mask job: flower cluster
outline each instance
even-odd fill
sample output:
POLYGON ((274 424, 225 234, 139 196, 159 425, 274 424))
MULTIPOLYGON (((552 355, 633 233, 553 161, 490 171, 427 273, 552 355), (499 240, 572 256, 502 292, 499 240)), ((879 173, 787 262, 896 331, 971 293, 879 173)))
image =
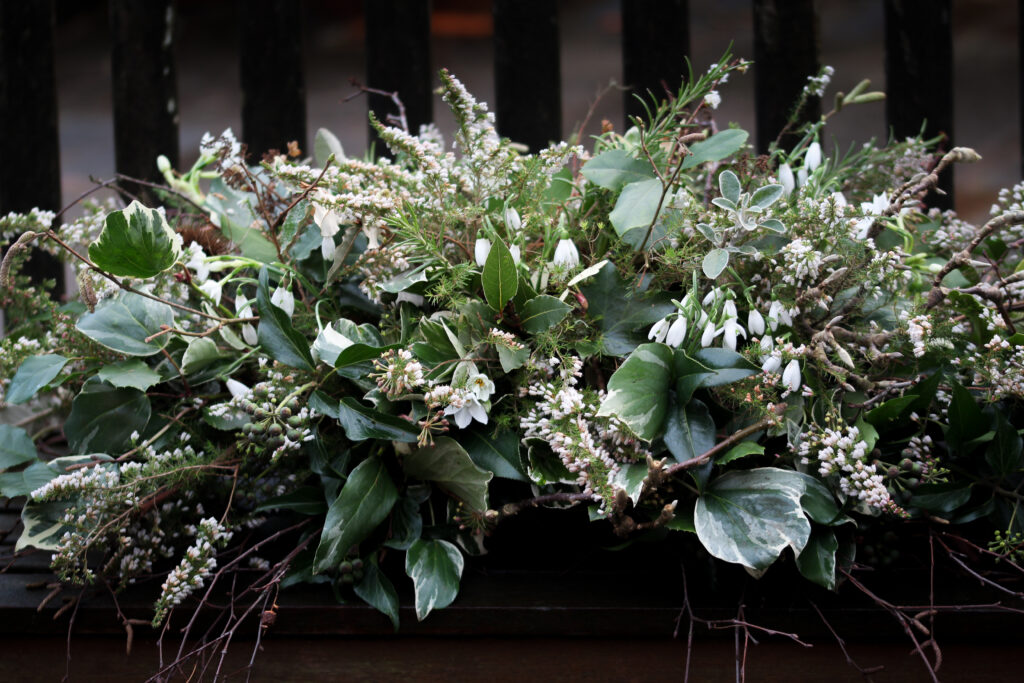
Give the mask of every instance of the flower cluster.
POLYGON ((191 530, 197 539, 185 552, 179 565, 171 571, 161 588, 161 594, 155 606, 155 612, 152 622, 154 627, 159 626, 163 621, 169 610, 178 605, 190 595, 203 586, 216 567, 215 549, 224 546, 231 538, 233 534, 214 518, 204 518, 191 530))

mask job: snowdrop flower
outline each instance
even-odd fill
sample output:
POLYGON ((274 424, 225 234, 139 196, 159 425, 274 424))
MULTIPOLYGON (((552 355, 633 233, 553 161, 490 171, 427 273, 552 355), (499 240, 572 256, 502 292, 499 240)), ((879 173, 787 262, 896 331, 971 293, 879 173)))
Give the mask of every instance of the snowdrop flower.
POLYGON ((780 323, 788 326, 792 326, 792 317, 789 312, 780 301, 774 300, 771 305, 768 314, 768 320, 769 326, 772 332, 776 331, 780 323))
POLYGON ((770 335, 764 335, 760 340, 759 344, 762 354, 769 354, 774 348, 774 338, 770 335))
POLYGON ((734 301, 730 299, 726 301, 723 307, 723 314, 726 319, 734 319, 738 317, 737 309, 734 301))
POLYGON ((701 338, 701 343, 702 347, 708 347, 714 339, 716 337, 725 329, 723 328, 717 328, 714 321, 709 320, 706 325, 701 338))
POLYGON ((764 372, 771 373, 777 373, 782 365, 782 359, 780 354, 772 354, 767 356, 763 362, 761 367, 764 372))
POLYGON ((200 285, 199 289, 212 299, 215 305, 219 305, 222 297, 222 287, 220 281, 211 279, 210 279, 200 285))
POLYGON ((561 239, 556 247, 553 259, 553 264, 557 266, 564 266, 571 269, 579 266, 579 254, 577 248, 571 239, 561 239))
POLYGON ((210 273, 210 269, 206 263, 207 256, 202 247, 196 243, 192 243, 189 248, 190 250, 190 257, 186 264, 187 267, 195 271, 195 275, 193 279, 197 280, 201 283, 207 281, 210 273))
POLYGON ((226 380, 226 385, 233 398, 238 398, 247 396, 251 390, 245 384, 230 378, 226 380))
POLYGON ((820 144, 816 141, 807 148, 804 166, 809 172, 813 172, 816 168, 820 166, 822 161, 822 152, 820 144))
MULTIPOLYGON (((235 304, 236 316, 240 318, 246 318, 254 316, 252 310, 250 303, 243 293, 240 290, 236 292, 235 304)), ((250 345, 256 345, 258 342, 258 336, 255 329, 251 323, 246 323, 242 325, 242 334, 244 341, 250 345)))
POLYGON ((519 215, 515 208, 507 207, 504 213, 504 220, 507 227, 511 232, 516 233, 520 231, 521 227, 521 220, 519 215))
POLYGON ((832 193, 832 197, 837 207, 844 207, 848 206, 848 202, 845 196, 842 192, 837 191, 832 193))
POLYGON ((801 385, 801 378, 799 362, 794 358, 787 365, 783 373, 782 380, 784 385, 792 391, 798 391, 801 385))
POLYGON ((723 342, 723 346, 735 351, 737 343, 737 333, 746 339, 747 334, 736 318, 732 317, 727 319, 724 324, 722 330, 724 333, 723 342))
POLYGON ((295 304, 294 296, 288 289, 283 286, 278 286, 271 296, 271 303, 283 311, 291 318, 294 312, 295 304))
POLYGON ((519 245, 513 245, 508 248, 511 254, 514 262, 517 265, 521 262, 521 251, 519 245))
POLYGON ((321 251, 325 260, 329 261, 333 261, 335 249, 334 239, 334 235, 338 233, 340 228, 338 222, 337 214, 332 210, 326 208, 318 204, 314 204, 314 222, 320 230, 322 238, 321 251))
POLYGON ((670 325, 666 316, 666 318, 659 319, 659 320, 653 324, 649 332, 648 339, 660 343, 664 342, 669 330, 670 325))
POLYGON ((889 201, 885 192, 874 195, 871 202, 861 202, 860 209, 866 215, 855 225, 855 231, 857 239, 865 239, 869 233, 870 229, 874 222, 874 217, 882 214, 889 206, 889 201))
POLYGON ((759 336, 764 334, 766 328, 764 318, 756 308, 751 308, 748 314, 747 328, 751 333, 759 336))
POLYGON ((489 239, 479 237, 476 241, 474 248, 474 255, 476 264, 480 267, 484 267, 492 245, 489 239))
POLYGON ((668 329, 665 339, 665 343, 671 347, 678 348, 685 338, 687 330, 687 320, 685 316, 678 314, 676 318, 668 329))
POLYGON ((780 165, 778 172, 779 183, 783 186, 784 193, 787 197, 791 195, 796 186, 794 175, 788 163, 785 163, 780 165))
POLYGON ((806 167, 803 167, 798 170, 797 175, 797 186, 801 187, 807 185, 808 175, 808 171, 806 167))

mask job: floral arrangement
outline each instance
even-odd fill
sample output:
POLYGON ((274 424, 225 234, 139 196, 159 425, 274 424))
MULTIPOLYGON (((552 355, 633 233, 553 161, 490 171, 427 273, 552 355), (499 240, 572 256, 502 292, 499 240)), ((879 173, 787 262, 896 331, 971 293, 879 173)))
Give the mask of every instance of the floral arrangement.
POLYGON ((418 619, 456 599, 465 556, 486 552, 489 531, 526 507, 579 505, 625 539, 652 532, 691 536, 713 556, 759 576, 783 557, 810 581, 834 589, 855 562, 857 532, 877 519, 930 521, 961 532, 983 556, 1020 569, 1024 370, 1024 184, 1002 193, 984 226, 924 206, 949 164, 979 159, 969 148, 935 154, 934 142, 913 138, 823 155, 820 137, 829 116, 881 98, 861 83, 817 122, 796 126, 802 104, 825 91, 831 70, 813 76, 794 112, 795 148, 754 155, 745 130, 715 124, 720 86, 749 64, 727 56, 620 133, 607 124, 590 147, 562 142, 533 154, 496 135, 492 115, 451 74, 441 71, 442 93, 458 124, 453 146, 428 125, 417 133, 373 120, 392 157, 347 158, 332 134, 320 130, 311 159, 296 150, 249 165, 231 131, 204 139, 200 159, 184 174, 159 161, 167 184, 150 191, 161 205, 89 206, 84 216, 60 227, 42 210, 0 219, 7 248, 0 279, 8 333, 0 344, 0 399, 8 406, 0 430, 0 495, 27 497, 18 547, 47 550, 62 581, 121 587, 155 577, 153 625, 167 624, 178 604, 201 604, 233 573, 246 578, 265 616, 271 587, 302 582, 330 583, 347 599, 357 596, 399 623, 394 557, 412 581, 418 619), (79 299, 59 306, 17 272, 32 245, 60 256, 77 272, 79 299))

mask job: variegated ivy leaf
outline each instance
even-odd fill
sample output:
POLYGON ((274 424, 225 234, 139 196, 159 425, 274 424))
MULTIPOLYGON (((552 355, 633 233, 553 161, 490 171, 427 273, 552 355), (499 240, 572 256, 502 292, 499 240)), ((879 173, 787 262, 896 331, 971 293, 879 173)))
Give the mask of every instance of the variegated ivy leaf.
POLYGON ((161 211, 147 208, 137 201, 133 202, 123 210, 111 212, 107 217, 104 228, 98 240, 89 246, 89 257, 97 266, 111 274, 125 277, 150 278, 174 265, 182 251, 182 237, 173 231, 161 211))
POLYGON ((616 416, 639 438, 649 442, 661 432, 668 406, 669 390, 673 375, 672 370, 673 350, 665 344, 641 344, 630 355, 609 380, 607 397, 601 403, 598 416, 616 416))

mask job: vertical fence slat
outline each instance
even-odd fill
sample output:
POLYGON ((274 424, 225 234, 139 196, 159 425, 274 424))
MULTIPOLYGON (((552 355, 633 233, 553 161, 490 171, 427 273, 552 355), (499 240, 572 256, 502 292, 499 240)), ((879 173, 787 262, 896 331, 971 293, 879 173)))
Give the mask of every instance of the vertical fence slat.
MULTIPOLYGON (((0 160, 0 216, 12 211, 23 212, 35 207, 55 211, 59 210, 61 201, 58 113, 54 53, 54 5, 52 0, 40 0, 33 2, 0 2, 0 160)), ((57 280, 57 292, 63 291, 61 267, 56 260, 37 250, 24 271, 38 281, 47 277, 57 280)))
MULTIPOLYGON (((430 0, 365 0, 367 86, 390 92, 397 92, 404 107, 410 132, 416 134, 420 126, 433 121, 431 83, 432 77, 430 39, 430 0)), ((369 95, 369 107, 383 123, 388 115, 397 113, 397 108, 388 96, 369 95)), ((371 128, 371 140, 377 140, 371 128)), ((387 151, 378 147, 378 153, 387 151)))
MULTIPOLYGON (((757 149, 764 153, 782 130, 809 77, 815 75, 820 68, 818 19, 813 0, 754 0, 754 46, 755 102, 757 122, 757 149)), ((820 101, 813 97, 803 108, 799 122, 816 121, 821 115, 820 101)), ((788 134, 780 143, 787 149, 797 142, 788 134)))
MULTIPOLYGON (((893 136, 898 140, 919 134, 925 121, 925 138, 946 135, 943 145, 948 150, 952 145, 953 121, 953 88, 951 0, 885 0, 886 70, 886 117, 893 136)), ((946 196, 935 194, 929 195, 929 205, 945 209, 953 207, 953 183, 952 168, 948 168, 940 179, 939 187, 946 192, 946 196)))
POLYGON ((526 146, 535 152, 562 138, 560 51, 557 2, 549 0, 493 0, 494 24, 496 122, 500 134, 526 146))
POLYGON ((240 34, 240 75, 242 90, 242 138, 255 160, 272 148, 287 153, 287 142, 296 141, 303 150, 306 144, 306 99, 303 64, 302 35, 302 3, 291 0, 239 0, 237 6, 240 34))
MULTIPOLYGON (((110 0, 112 53, 115 166, 118 173, 141 179, 160 180, 155 158, 161 154, 166 156, 177 167, 179 154, 179 115, 173 43, 175 9, 173 0, 110 0)), ((149 193, 139 188, 140 196, 148 197, 149 193)))
POLYGON ((1019 109, 1018 113, 1020 125, 1021 163, 1021 177, 1024 178, 1024 0, 1018 0, 1018 72, 1017 77, 1019 100, 1019 109))
POLYGON ((646 98, 648 91, 661 101, 668 93, 677 94, 687 67, 685 60, 690 54, 689 0, 621 0, 623 65, 623 78, 629 89, 625 93, 625 111, 628 116, 642 116, 645 110, 636 95, 646 98))

